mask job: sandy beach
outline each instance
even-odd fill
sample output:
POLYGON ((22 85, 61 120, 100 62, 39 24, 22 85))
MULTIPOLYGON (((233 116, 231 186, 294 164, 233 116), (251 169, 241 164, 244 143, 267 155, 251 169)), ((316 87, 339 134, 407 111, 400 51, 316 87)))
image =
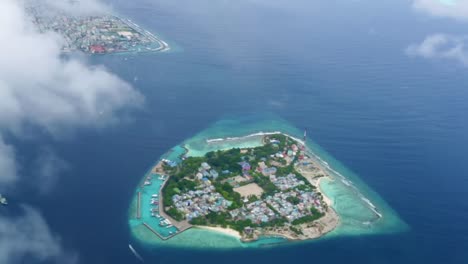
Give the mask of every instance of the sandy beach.
POLYGON ((333 207, 333 203, 330 199, 330 198, 326 196, 322 190, 320 185, 323 178, 324 177, 322 177, 318 179, 317 183, 317 187, 319 190, 321 194, 322 192, 322 197, 324 201, 329 207, 333 207))
POLYGON ((203 229, 208 230, 219 232, 227 235, 232 236, 238 239, 241 239, 241 236, 239 232, 235 230, 228 228, 217 227, 207 226, 195 226, 195 228, 203 229))

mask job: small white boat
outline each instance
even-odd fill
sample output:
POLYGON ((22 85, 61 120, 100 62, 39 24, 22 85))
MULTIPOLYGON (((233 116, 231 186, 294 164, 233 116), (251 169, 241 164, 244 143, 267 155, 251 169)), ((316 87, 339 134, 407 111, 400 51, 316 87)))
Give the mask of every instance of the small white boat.
POLYGON ((0 204, 4 205, 8 205, 7 199, 3 196, 0 194, 0 204))

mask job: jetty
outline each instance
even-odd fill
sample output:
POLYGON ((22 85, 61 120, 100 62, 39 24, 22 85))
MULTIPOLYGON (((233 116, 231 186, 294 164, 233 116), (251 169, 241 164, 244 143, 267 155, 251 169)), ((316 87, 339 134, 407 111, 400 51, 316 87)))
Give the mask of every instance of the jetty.
POLYGON ((136 218, 139 219, 141 218, 141 192, 138 192, 137 207, 137 213, 136 218))

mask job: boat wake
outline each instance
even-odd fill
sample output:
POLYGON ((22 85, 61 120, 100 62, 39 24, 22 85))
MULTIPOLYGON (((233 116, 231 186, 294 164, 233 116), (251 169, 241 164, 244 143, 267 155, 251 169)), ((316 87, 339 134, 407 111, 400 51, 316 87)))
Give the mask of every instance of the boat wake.
POLYGON ((144 262, 143 258, 138 253, 133 247, 130 243, 129 245, 129 248, 133 254, 134 254, 136 258, 140 260, 142 262, 144 262))

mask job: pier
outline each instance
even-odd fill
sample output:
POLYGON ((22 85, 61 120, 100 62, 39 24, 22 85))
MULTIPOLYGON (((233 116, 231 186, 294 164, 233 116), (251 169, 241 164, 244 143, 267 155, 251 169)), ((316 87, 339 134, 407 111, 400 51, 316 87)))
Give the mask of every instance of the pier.
POLYGON ((137 213, 136 218, 139 219, 141 218, 141 208, 140 210, 141 204, 141 192, 138 192, 137 207, 137 213))
MULTIPOLYGON (((164 211, 164 204, 162 190, 168 182, 169 177, 165 177, 165 179, 160 186, 158 193, 158 198, 159 203, 158 210, 159 214, 163 219, 167 219, 177 230, 173 232, 168 236, 164 236, 164 232, 160 234, 157 229, 152 222, 147 222, 146 216, 142 217, 141 212, 142 201, 140 200, 145 197, 147 191, 141 191, 149 186, 142 185, 140 191, 137 192, 137 203, 136 218, 140 220, 140 224, 144 226, 155 235, 162 240, 167 240, 191 228, 192 226, 187 220, 183 221, 177 221, 168 215, 164 211)), ((162 162, 158 162, 151 170, 152 173, 156 173, 162 175, 164 171, 162 167, 162 162)), ((142 214, 145 215, 145 213, 142 214)))
POLYGON ((175 233, 170 235, 171 236, 164 237, 161 235, 149 225, 147 223, 143 222, 143 225, 162 240, 167 240, 191 228, 193 226, 189 226, 183 230, 180 230, 175 233))

